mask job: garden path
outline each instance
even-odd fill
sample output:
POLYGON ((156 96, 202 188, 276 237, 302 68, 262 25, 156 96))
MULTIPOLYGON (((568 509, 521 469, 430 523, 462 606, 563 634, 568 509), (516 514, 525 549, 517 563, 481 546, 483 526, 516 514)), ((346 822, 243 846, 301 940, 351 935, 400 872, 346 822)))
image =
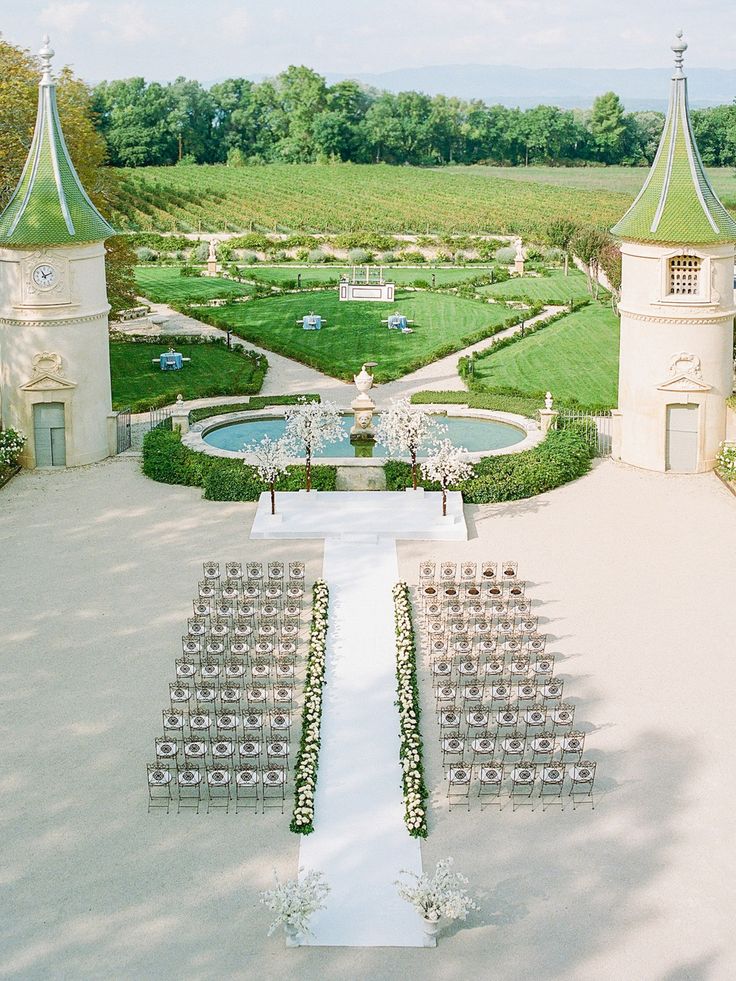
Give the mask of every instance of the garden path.
MULTIPOLYGON (((341 408, 347 408, 355 395, 354 386, 324 374, 299 362, 246 342, 233 339, 233 343, 264 354, 269 362, 269 369, 260 394, 264 395, 318 392, 325 399, 334 400, 341 408)), ((486 350, 498 341, 520 332, 522 325, 515 325, 464 349, 442 358, 392 382, 375 386, 375 392, 382 405, 393 399, 403 397, 424 389, 463 391, 466 387, 456 370, 459 357, 486 350)), ((153 316, 164 316, 169 319, 155 333, 175 335, 196 334, 225 337, 225 332, 181 313, 166 305, 145 300, 151 307, 153 316)), ((239 397, 225 398, 221 397, 187 401, 186 405, 191 408, 210 404, 243 401, 239 397)), ((527 327, 562 311, 563 307, 549 306, 525 323, 527 327)), ((132 324, 125 328, 126 332, 144 334, 152 332, 132 324)))
POLYGON ((399 579, 395 542, 389 538, 359 545, 359 556, 355 543, 326 539, 323 574, 330 588, 330 603, 325 693, 314 833, 301 839, 299 868, 321 870, 332 888, 325 909, 313 917, 309 946, 423 946, 420 918, 397 894, 394 883, 402 868, 421 873, 420 842, 410 837, 404 827, 397 711, 395 705, 395 647, 391 585, 399 579))

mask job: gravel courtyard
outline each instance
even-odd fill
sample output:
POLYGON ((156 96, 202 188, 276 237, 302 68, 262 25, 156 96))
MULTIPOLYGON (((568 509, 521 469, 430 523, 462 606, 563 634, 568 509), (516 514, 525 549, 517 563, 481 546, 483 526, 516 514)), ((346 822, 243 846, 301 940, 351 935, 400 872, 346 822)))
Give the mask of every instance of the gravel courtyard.
POLYGON ((462 545, 399 543, 401 574, 415 582, 419 558, 516 559, 538 611, 587 740, 586 755, 598 761, 596 808, 446 811, 432 695, 424 675, 425 741, 433 803, 429 839, 422 846, 425 869, 450 854, 479 897, 480 910, 443 933, 436 949, 284 948, 281 935, 265 937, 270 913, 256 901, 276 870, 285 878, 296 874, 299 845, 284 815, 147 813, 145 764, 150 760, 203 560, 304 558, 310 582, 321 572, 321 542, 249 542, 255 504, 204 502, 198 489, 158 485, 141 476, 137 458, 121 455, 91 468, 20 473, 0 494, 2 741, 0 828, 0 977, 39 979, 297 978, 317 981, 496 978, 726 981, 736 976, 736 957, 729 933, 736 909, 733 813, 736 797, 727 753, 733 715, 732 641, 736 501, 714 476, 662 476, 600 461, 586 478, 546 495, 519 503, 465 508, 472 540, 462 545))

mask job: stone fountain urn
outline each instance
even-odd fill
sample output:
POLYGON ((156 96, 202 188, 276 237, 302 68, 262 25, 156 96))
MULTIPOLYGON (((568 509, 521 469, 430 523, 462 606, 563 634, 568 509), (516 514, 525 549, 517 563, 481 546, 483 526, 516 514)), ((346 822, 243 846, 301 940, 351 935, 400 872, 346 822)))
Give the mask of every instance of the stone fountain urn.
POLYGON ((360 373, 354 376, 354 381, 359 394, 350 404, 354 414, 354 424, 350 432, 350 443, 375 443, 375 432, 372 425, 372 421, 376 406, 368 393, 373 386, 373 375, 369 373, 368 369, 376 366, 376 362, 368 362, 363 364, 360 373))

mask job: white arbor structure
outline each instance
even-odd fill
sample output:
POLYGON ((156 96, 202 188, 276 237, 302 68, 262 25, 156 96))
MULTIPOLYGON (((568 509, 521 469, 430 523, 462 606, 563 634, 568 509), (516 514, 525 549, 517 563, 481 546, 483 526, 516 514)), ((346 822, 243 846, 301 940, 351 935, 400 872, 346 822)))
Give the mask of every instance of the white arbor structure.
POLYGON ((621 241, 622 267, 619 399, 614 425, 613 456, 631 465, 656 471, 697 472, 711 469, 726 433, 726 400, 732 392, 733 326, 735 311, 733 282, 736 223, 717 197, 708 180, 692 133, 682 56, 687 47, 680 32, 673 46, 675 62, 668 113, 658 151, 646 182, 630 209, 612 230, 621 241))

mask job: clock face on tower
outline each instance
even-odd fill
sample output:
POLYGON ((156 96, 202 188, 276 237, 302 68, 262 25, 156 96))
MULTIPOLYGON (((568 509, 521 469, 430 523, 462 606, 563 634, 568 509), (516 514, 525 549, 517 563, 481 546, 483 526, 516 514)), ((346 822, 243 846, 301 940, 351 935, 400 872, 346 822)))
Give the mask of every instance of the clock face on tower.
POLYGON ((55 285, 57 278, 57 274, 54 267, 47 263, 42 263, 35 267, 32 274, 32 278, 35 285, 41 289, 48 289, 55 285))

